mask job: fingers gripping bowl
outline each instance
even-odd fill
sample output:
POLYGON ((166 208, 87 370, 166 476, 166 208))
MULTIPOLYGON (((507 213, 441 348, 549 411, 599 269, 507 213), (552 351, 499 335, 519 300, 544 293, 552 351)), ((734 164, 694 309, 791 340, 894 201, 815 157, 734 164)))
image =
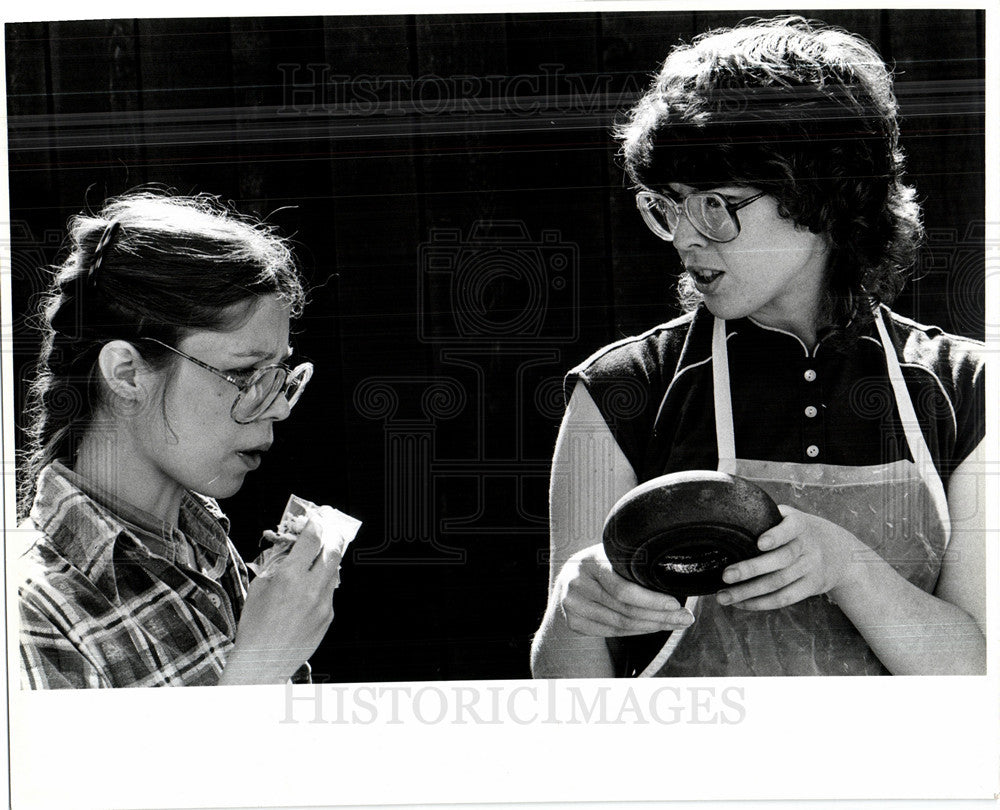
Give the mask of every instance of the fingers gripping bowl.
POLYGON ((764 490, 747 480, 720 472, 695 470, 668 474, 645 482, 624 495, 613 507, 606 520, 603 532, 603 544, 613 569, 621 576, 645 587, 679 597, 714 593, 723 587, 722 572, 729 565, 759 554, 756 543, 760 535, 783 519, 775 503, 764 490))

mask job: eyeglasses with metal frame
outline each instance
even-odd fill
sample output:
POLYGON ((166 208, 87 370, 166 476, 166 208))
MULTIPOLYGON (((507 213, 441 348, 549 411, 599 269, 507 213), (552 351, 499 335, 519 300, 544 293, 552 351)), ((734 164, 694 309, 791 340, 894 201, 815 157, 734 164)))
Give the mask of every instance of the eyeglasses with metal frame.
POLYGON ((293 408, 301 396, 313 374, 314 368, 312 363, 304 362, 292 368, 280 363, 268 365, 254 370, 250 377, 243 381, 226 372, 185 353, 157 339, 146 337, 141 339, 155 343, 234 385, 239 391, 231 408, 230 415, 239 425, 253 422, 270 409, 280 396, 285 396, 289 409, 293 408))

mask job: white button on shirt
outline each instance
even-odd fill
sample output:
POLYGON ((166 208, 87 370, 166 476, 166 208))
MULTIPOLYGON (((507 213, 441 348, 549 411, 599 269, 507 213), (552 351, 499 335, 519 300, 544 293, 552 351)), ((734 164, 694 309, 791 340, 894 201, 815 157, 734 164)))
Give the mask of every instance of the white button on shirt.
POLYGON ((817 375, 814 369, 809 369, 804 372, 804 378, 807 382, 811 382, 816 380, 817 375))
POLYGON ((818 412, 815 406, 810 405, 805 408, 804 412, 807 418, 814 418, 818 412))
POLYGON ((809 445, 806 450, 807 455, 811 458, 816 458, 819 454, 819 448, 815 445, 809 445))

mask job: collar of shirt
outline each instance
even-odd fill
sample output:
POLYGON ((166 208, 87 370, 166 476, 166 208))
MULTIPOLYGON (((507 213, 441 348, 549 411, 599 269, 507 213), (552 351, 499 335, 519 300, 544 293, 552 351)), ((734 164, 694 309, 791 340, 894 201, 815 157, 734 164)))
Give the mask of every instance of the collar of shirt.
MULTIPOLYGON (((752 315, 729 322, 730 329, 729 333, 740 330, 752 332, 762 337, 773 336, 776 341, 787 341, 790 348, 796 344, 804 358, 818 357, 821 350, 827 353, 835 349, 843 332, 840 327, 827 327, 820 330, 815 344, 810 348, 798 335, 788 330, 768 325, 756 320, 752 315)), ((881 344, 873 321, 856 336, 857 340, 874 343, 881 350, 881 344)))
MULTIPOLYGON (((865 326, 856 337, 856 341, 846 345, 840 343, 842 330, 836 327, 826 328, 820 331, 815 345, 810 348, 795 334, 788 330, 763 324, 751 316, 727 321, 727 338, 731 339, 738 336, 742 342, 747 342, 760 351, 763 358, 768 358, 767 352, 775 350, 786 353, 789 358, 818 359, 857 354, 859 350, 873 348, 884 357, 884 351, 873 322, 865 326)), ((685 343, 679 368, 711 356, 711 346, 714 317, 702 302, 694 312, 690 327, 689 339, 685 343)), ((887 320, 888 331, 893 335, 893 325, 887 320)), ((888 309, 882 305, 883 316, 889 313, 888 309)))
POLYGON ((159 557, 175 565, 177 544, 191 540, 203 574, 217 579, 225 570, 229 560, 228 543, 229 522, 213 500, 187 491, 182 499, 178 527, 173 528, 149 513, 123 501, 79 476, 60 461, 55 461, 40 473, 30 517, 36 528, 49 537, 52 544, 98 586, 111 599, 118 600, 117 578, 114 565, 116 546, 120 537, 129 538, 141 552, 159 557))

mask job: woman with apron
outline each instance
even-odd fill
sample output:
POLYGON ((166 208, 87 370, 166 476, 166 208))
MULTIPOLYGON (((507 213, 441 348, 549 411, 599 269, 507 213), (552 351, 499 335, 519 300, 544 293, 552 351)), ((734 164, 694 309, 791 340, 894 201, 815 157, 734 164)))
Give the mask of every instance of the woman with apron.
POLYGON ((981 478, 984 413, 982 345, 900 317, 888 309, 913 261, 922 231, 914 191, 903 183, 895 100, 886 66, 866 42, 842 31, 814 27, 799 18, 783 18, 710 33, 672 51, 658 77, 617 131, 642 218, 657 236, 674 244, 684 268, 679 290, 688 315, 600 350, 567 377, 567 408, 552 465, 550 599, 532 650, 532 670, 537 677, 894 674, 975 674, 985 672, 985 542, 981 478), (613 571, 600 543, 603 520, 620 497, 638 484, 668 472, 716 469, 754 481, 778 503, 783 520, 758 539, 758 556, 726 568, 720 593, 679 601, 625 580, 613 571))

